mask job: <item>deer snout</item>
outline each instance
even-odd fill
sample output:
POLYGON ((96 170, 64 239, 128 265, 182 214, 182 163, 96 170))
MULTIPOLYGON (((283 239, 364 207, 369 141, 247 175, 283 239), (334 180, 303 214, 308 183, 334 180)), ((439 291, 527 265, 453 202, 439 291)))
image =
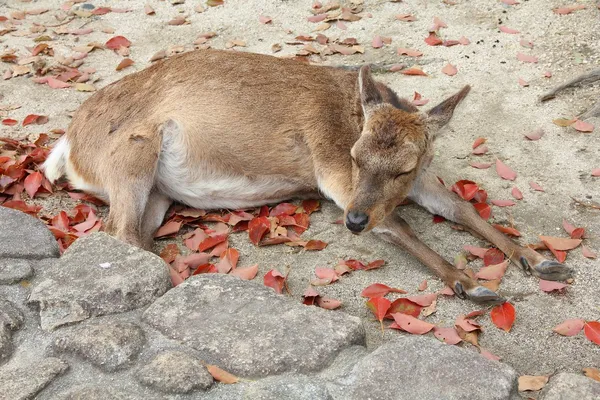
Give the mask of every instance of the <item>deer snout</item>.
POLYGON ((359 233, 365 230, 369 222, 369 217, 366 213, 359 211, 350 211, 347 213, 345 225, 351 232, 355 233, 359 233))

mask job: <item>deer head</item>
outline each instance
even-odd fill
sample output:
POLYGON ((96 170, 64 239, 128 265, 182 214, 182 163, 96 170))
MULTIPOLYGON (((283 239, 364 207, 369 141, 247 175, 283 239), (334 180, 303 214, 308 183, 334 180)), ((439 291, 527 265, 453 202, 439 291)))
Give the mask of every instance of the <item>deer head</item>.
POLYGON ((345 211, 345 224, 354 234, 368 231, 377 225, 397 207, 408 195, 415 180, 422 171, 428 167, 433 157, 433 144, 441 129, 451 119, 454 109, 470 90, 468 85, 459 92, 423 114, 410 107, 399 108, 390 103, 386 102, 371 75, 370 68, 366 66, 359 69, 358 86, 364 118, 363 129, 360 137, 351 149, 353 176, 353 197, 345 211))

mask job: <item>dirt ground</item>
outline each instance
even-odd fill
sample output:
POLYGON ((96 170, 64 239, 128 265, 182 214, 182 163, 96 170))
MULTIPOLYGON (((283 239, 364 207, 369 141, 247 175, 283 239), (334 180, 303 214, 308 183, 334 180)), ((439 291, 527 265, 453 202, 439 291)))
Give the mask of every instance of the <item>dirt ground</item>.
MULTIPOLYGON (((525 196, 515 207, 493 207, 493 223, 513 223, 523 234, 519 241, 524 244, 538 242, 538 235, 566 236, 561 226, 563 218, 587 230, 586 245, 599 254, 600 210, 579 205, 573 199, 600 202, 600 178, 591 177, 591 169, 600 168, 600 120, 589 119, 596 127, 592 133, 583 133, 551 123, 554 118, 573 118, 593 105, 600 96, 600 85, 566 91, 547 103, 537 101, 540 95, 554 86, 600 65, 600 10, 595 1, 525 0, 513 6, 499 1, 477 0, 436 1, 410 0, 398 2, 365 0, 360 20, 332 26, 321 33, 332 39, 356 38, 365 54, 312 56, 310 62, 340 65, 359 65, 365 63, 419 65, 429 76, 409 76, 394 72, 379 73, 375 77, 390 85, 399 95, 411 98, 416 90, 432 102, 424 110, 468 84, 474 87, 437 143, 436 158, 431 168, 448 183, 467 178, 480 184, 493 199, 511 199, 511 188, 516 185, 525 196), (470 45, 428 46, 424 41, 435 17, 441 18, 448 26, 439 30, 443 39, 469 38, 470 45), (494 169, 474 169, 469 162, 494 162, 498 157, 519 173, 515 183, 500 179, 494 169), (471 155, 471 144, 479 136, 487 138, 488 153, 482 156, 471 155), (573 4, 586 6, 565 16, 554 13, 552 8, 573 4), (416 49, 425 53, 417 59, 396 54, 399 47, 416 49), (390 37, 392 42, 377 50, 371 46, 374 36, 390 37), (526 141, 524 134, 540 128, 546 133, 540 141, 526 141), (538 57, 538 63, 527 63, 517 60, 517 52, 538 57), (448 76, 440 71, 449 62, 459 70, 455 76, 448 76), (417 19, 413 23, 396 20, 397 14, 413 14, 417 19), (528 182, 535 181, 544 188, 545 192, 531 190, 528 182), (517 35, 499 31, 500 25, 521 31, 517 35), (518 41, 532 41, 533 48, 523 47, 518 41), (526 87, 519 84, 519 77, 530 84, 526 87)), ((144 0, 91 2, 97 7, 127 8, 130 12, 110 12, 101 16, 81 17, 42 33, 21 35, 35 23, 56 25, 61 2, 54 0, 26 1, 0 0, 0 15, 7 16, 18 10, 46 8, 50 11, 15 21, 17 29, 0 36, 0 53, 14 49, 19 57, 27 56, 36 36, 47 34, 56 57, 74 55, 73 47, 93 42, 103 43, 117 34, 131 40, 130 57, 136 64, 119 72, 114 70, 123 57, 110 50, 93 50, 84 60, 83 66, 96 68, 94 85, 99 88, 150 65, 151 56, 162 50, 191 49, 199 34, 213 31, 218 34, 206 43, 221 50, 232 40, 244 41, 246 46, 234 50, 272 54, 272 45, 278 43, 283 48, 276 56, 295 55, 303 46, 285 43, 300 35, 316 35, 317 23, 308 22, 312 1, 225 0, 224 5, 208 8, 204 1, 172 1, 144 0), (63 28, 70 30, 92 28, 92 32, 81 35, 54 33, 63 28), (167 25, 177 15, 187 18, 184 25, 167 25), (267 25, 259 22, 260 15, 273 18, 267 25), (146 3, 155 10, 154 16, 144 13, 146 3), (205 12, 195 12, 198 5, 204 6, 205 12)), ((523 374, 547 375, 562 371, 580 371, 585 367, 600 368, 600 348, 582 336, 564 337, 552 333, 552 327, 569 318, 600 319, 600 272, 598 260, 583 258, 580 248, 569 253, 566 263, 575 270, 575 280, 564 295, 546 294, 539 289, 537 279, 525 276, 516 266, 510 266, 498 292, 514 303, 518 318, 509 334, 493 326, 488 316, 480 318, 484 328, 479 343, 523 374)), ((375 281, 417 293, 417 285, 427 278, 429 285, 426 293, 441 289, 443 284, 410 256, 370 235, 351 236, 344 226, 333 224, 342 214, 332 203, 324 203, 322 212, 313 214, 311 227, 302 237, 324 240, 330 244, 323 252, 307 252, 283 245, 257 248, 250 244, 245 234, 232 234, 231 245, 239 250, 241 266, 259 263, 258 281, 268 269, 290 267, 289 287, 298 300, 312 277, 315 266, 334 266, 340 258, 384 259, 388 264, 377 270, 355 272, 332 285, 317 288, 323 294, 343 301, 342 310, 365 319, 370 348, 400 333, 387 330, 383 336, 359 292, 375 281)), ((17 110, 1 111, 0 117, 21 120, 28 114, 48 115, 50 122, 44 125, 0 126, 1 136, 20 138, 57 128, 67 129, 70 114, 91 94, 70 88, 58 90, 32 82, 30 74, 0 81, 0 106, 21 105, 17 110)), ((454 231, 449 223, 433 224, 430 215, 414 206, 406 206, 399 211, 424 241, 450 261, 467 245, 488 245, 466 233, 454 231)), ((439 297, 437 312, 426 319, 431 322, 450 327, 457 316, 478 309, 477 305, 454 298, 439 297)), ((35 200, 49 214, 72 208, 75 203, 63 192, 45 199, 35 200)), ((0 63, 0 74, 15 64, 0 63)), ((481 261, 469 263, 477 271, 481 261)), ((157 241, 157 252, 167 241, 157 241)), ((56 63, 55 58, 44 56, 48 63, 56 63)))

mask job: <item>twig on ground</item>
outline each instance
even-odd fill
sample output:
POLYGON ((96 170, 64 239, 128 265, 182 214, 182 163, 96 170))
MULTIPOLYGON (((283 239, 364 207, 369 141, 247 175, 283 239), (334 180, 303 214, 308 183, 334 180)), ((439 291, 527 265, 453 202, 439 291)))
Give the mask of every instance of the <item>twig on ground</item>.
POLYGON ((589 84, 594 82, 600 79, 600 69, 596 69, 581 75, 563 84, 556 87, 550 91, 545 94, 541 96, 540 101, 542 102, 546 101, 555 97, 557 93, 567 88, 573 87, 582 84, 589 84))

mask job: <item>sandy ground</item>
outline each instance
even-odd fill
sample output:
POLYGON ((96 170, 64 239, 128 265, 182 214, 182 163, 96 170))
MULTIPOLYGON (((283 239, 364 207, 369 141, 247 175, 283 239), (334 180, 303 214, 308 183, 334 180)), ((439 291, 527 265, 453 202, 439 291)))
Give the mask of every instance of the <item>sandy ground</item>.
MULTIPOLYGON (((421 65, 429 77, 406 76, 395 72, 377 75, 402 96, 411 97, 416 90, 434 104, 466 84, 474 86, 472 91, 437 144, 437 157, 431 168, 448 182, 464 179, 474 180, 487 190, 491 199, 510 199, 510 189, 517 185, 526 197, 512 208, 493 207, 493 221, 500 224, 512 221, 523 234, 522 243, 537 242, 537 235, 565 236, 560 224, 563 218, 587 229, 589 247, 599 253, 600 210, 579 206, 570 198, 600 201, 600 178, 591 178, 591 169, 600 167, 600 121, 589 120, 597 126, 593 133, 586 134, 552 124, 552 118, 572 118, 590 107, 600 96, 600 85, 569 91, 542 105, 536 99, 553 86, 600 65, 600 11, 593 0, 576 2, 588 8, 566 15, 556 15, 551 9, 575 2, 555 0, 525 0, 512 7, 499 1, 459 0, 452 6, 439 1, 411 0, 396 2, 365 0, 362 20, 345 23, 346 31, 334 25, 322 33, 331 38, 355 37, 365 49, 364 55, 313 57, 313 62, 341 65, 372 63, 421 65), (436 15, 449 25, 440 32, 444 39, 468 38, 471 44, 450 47, 426 45, 423 40, 436 15), (471 161, 494 162, 498 157, 519 173, 514 183, 500 179, 493 168, 481 171, 468 166, 471 161), (479 157, 470 154, 472 141, 479 136, 487 137, 490 153, 479 157), (397 47, 414 48, 425 52, 419 59, 396 55, 397 47), (392 44, 376 50, 370 46, 374 35, 392 37, 392 44), (533 143, 524 139, 523 134, 539 128, 545 130, 545 137, 533 143), (538 63, 524 63, 516 59, 517 51, 540 58, 538 63), (411 23, 395 20, 395 14, 413 13, 418 19, 411 23), (440 71, 449 62, 459 69, 453 78, 440 71), (519 35, 499 32, 498 23, 520 31, 519 35), (541 185, 546 192, 534 192, 527 183, 532 180, 541 185), (520 38, 534 42, 533 49, 521 47, 520 38), (530 83, 528 87, 519 86, 519 77, 530 83), (543 76, 545 70, 552 73, 551 79, 543 76)), ((112 13, 90 18, 78 18, 66 25, 69 29, 92 28, 94 32, 84 35, 58 35, 49 30, 55 54, 72 55, 72 47, 95 41, 103 43, 115 35, 123 35, 132 42, 130 56, 136 64, 119 72, 114 70, 122 57, 109 50, 94 50, 84 61, 84 66, 95 67, 98 88, 149 65, 150 58, 157 52, 181 45, 188 51, 199 34, 213 30, 218 35, 209 42, 213 48, 223 48, 229 40, 244 40, 247 46, 236 50, 271 54, 271 46, 278 42, 283 48, 278 56, 293 54, 302 47, 284 44, 298 35, 316 35, 314 23, 307 22, 312 1, 226 1, 224 6, 209 7, 201 14, 193 10, 200 2, 188 0, 178 5, 156 0, 94 1, 93 5, 131 9, 131 13, 112 13), (171 27, 167 22, 180 14, 187 17, 189 24, 171 27), (272 24, 259 23, 259 14, 272 17, 272 24), (157 14, 145 15, 144 4, 150 4, 157 14), (115 29, 113 35, 101 31, 109 28, 115 29)), ((576 270, 575 283, 561 296, 542 293, 536 281, 511 265, 499 291, 516 305, 517 319, 510 334, 495 328, 487 316, 482 318, 484 332, 480 337, 480 344, 524 374, 550 374, 560 371, 579 371, 585 367, 600 367, 600 347, 579 336, 568 338, 552 334, 552 327, 568 318, 600 319, 600 272, 597 260, 585 259, 578 248, 570 252, 566 263, 576 270)), ((343 226, 332 224, 342 213, 331 204, 325 203, 322 211, 311 217, 312 227, 303 236, 330 242, 326 250, 310 253, 282 245, 265 248, 252 247, 245 234, 234 234, 230 242, 241 252, 240 265, 260 264, 259 278, 269 269, 291 267, 289 281, 293 296, 300 298, 316 266, 334 266, 339 258, 384 259, 388 265, 374 271, 354 273, 329 286, 318 288, 321 293, 344 301, 343 310, 364 319, 370 348, 400 333, 388 330, 383 337, 359 293, 371 283, 378 282, 416 293, 418 284, 427 278, 430 292, 442 288, 442 283, 405 252, 381 242, 371 235, 352 236, 343 226)), ((48 115, 51 122, 42 126, 0 126, 2 136, 21 137, 68 126, 69 116, 90 94, 69 89, 55 90, 22 76, 0 82, 0 105, 17 104, 23 107, 2 114, 20 121, 29 113, 48 115)), ((426 243, 450 260, 467 244, 482 246, 486 244, 466 233, 452 230, 449 223, 433 224, 430 215, 412 205, 399 211, 426 243)), ((29 29, 32 23, 55 24, 60 1, 43 0, 30 2, 0 0, 0 15, 8 16, 14 11, 44 7, 52 9, 42 15, 27 16, 18 30, 29 29)), ((472 303, 452 298, 439 298, 438 311, 427 320, 450 327, 457 315, 479 308, 472 303)), ((0 51, 16 49, 19 56, 28 55, 35 36, 18 36, 13 32, 0 36, 0 51)), ((44 200, 35 200, 50 214, 75 205, 63 192, 44 200)), ((1 73, 12 65, 1 63, 1 73)), ((481 264, 471 262, 475 270, 481 264)), ((157 251, 166 241, 159 241, 157 251)))

